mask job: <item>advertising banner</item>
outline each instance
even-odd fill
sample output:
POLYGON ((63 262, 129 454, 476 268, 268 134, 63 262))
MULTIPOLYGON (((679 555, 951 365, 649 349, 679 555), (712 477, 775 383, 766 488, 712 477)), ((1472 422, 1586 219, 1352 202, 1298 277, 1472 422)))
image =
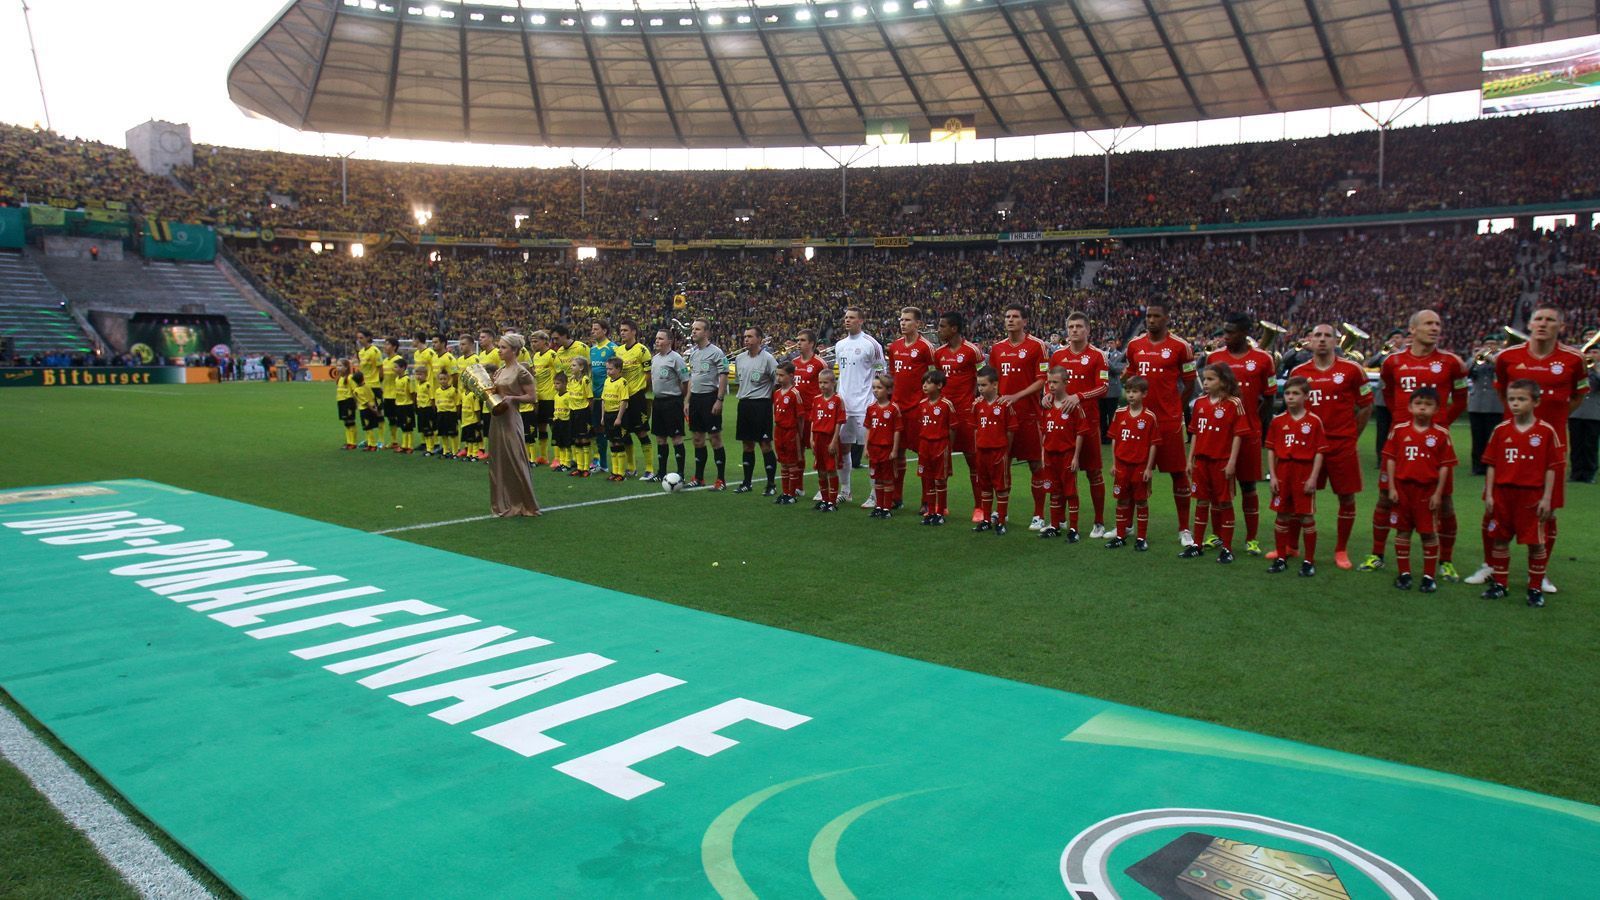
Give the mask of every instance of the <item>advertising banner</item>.
POLYGON ((211 315, 138 313, 130 318, 128 324, 129 352, 142 362, 149 363, 180 359, 191 354, 202 353, 217 345, 231 346, 231 325, 225 316, 211 315))
POLYGON ((189 382, 189 369, 179 366, 140 366, 136 367, 28 367, 0 368, 0 387, 75 387, 120 386, 160 384, 183 384, 189 382))

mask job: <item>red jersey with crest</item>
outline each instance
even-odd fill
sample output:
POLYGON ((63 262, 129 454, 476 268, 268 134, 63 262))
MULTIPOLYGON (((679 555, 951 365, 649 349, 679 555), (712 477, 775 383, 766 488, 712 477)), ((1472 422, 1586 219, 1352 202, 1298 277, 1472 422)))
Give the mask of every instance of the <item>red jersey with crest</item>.
POLYGON ((1154 412, 1160 424, 1169 431, 1180 427, 1183 419, 1183 394, 1186 385, 1193 384, 1196 378, 1194 358, 1188 342, 1170 334, 1157 343, 1146 333, 1136 337, 1128 343, 1126 350, 1128 365, 1125 376, 1139 375, 1147 379, 1149 386, 1146 402, 1147 408, 1154 412))
POLYGON ((1439 412, 1434 417, 1435 424, 1448 427, 1465 407, 1468 373, 1466 364, 1456 354, 1436 348, 1427 355, 1417 356, 1408 349, 1394 353, 1385 358, 1380 371, 1386 405, 1396 419, 1410 415, 1408 407, 1411 395, 1420 387, 1433 387, 1439 395, 1439 412))
POLYGON ((1081 403, 1096 400, 1106 394, 1109 386, 1109 369, 1104 352, 1087 343, 1082 351, 1074 351, 1069 344, 1057 350, 1050 358, 1049 369, 1060 367, 1067 370, 1066 391, 1068 395, 1077 395, 1081 403))
POLYGON ((1110 430, 1114 448, 1114 457, 1119 463, 1143 465, 1148 461, 1151 446, 1162 443, 1159 422, 1151 409, 1145 407, 1137 414, 1132 413, 1128 407, 1122 407, 1114 414, 1110 430))
POLYGON ((1307 406, 1320 420, 1329 441, 1334 443, 1352 441, 1357 437, 1357 416, 1360 409, 1372 406, 1374 399, 1366 370, 1351 360, 1337 356, 1326 370, 1319 368, 1314 358, 1291 369, 1290 377, 1305 377, 1309 383, 1307 406))
POLYGON ((867 446, 871 449, 875 448, 887 451, 893 448, 896 434, 901 431, 902 415, 899 407, 893 402, 882 404, 876 402, 867 408, 865 423, 868 433, 867 446))
POLYGON ((1448 429, 1435 422, 1421 431, 1408 421, 1394 427, 1384 449, 1383 459, 1395 461, 1394 476, 1396 480, 1422 483, 1430 486, 1436 483, 1441 470, 1453 467, 1458 463, 1448 429))
POLYGON ((773 416, 775 429, 790 431, 797 430, 805 419, 807 410, 807 404, 801 392, 795 386, 788 389, 775 392, 773 399, 773 416))
POLYGON ((1561 481, 1565 468, 1565 452, 1564 443, 1555 427, 1546 421, 1536 418, 1525 431, 1510 420, 1499 423, 1492 433, 1482 457, 1482 463, 1493 468, 1495 487, 1511 486, 1543 489, 1546 471, 1555 470, 1557 484, 1561 481))
POLYGON ((1227 396, 1217 399, 1207 396, 1203 396, 1194 403, 1190 420, 1189 431, 1194 435, 1193 448, 1195 458, 1226 460, 1232 454, 1234 436, 1243 436, 1249 433, 1243 406, 1238 398, 1227 396))
POLYGON ((1279 461, 1313 462, 1318 453, 1326 454, 1330 449, 1323 423, 1316 413, 1306 411, 1299 419, 1287 412, 1277 415, 1271 422, 1268 432, 1266 446, 1279 461))
POLYGON ((917 452, 919 456, 936 455, 948 452, 951 428, 955 420, 955 410, 949 401, 942 398, 935 400, 924 399, 916 409, 920 427, 917 452))
POLYGON ((847 419, 842 398, 836 394, 828 398, 818 397, 809 407, 809 420, 813 434, 832 434, 847 419))
MULTIPOLYGON (((1582 355, 1574 348, 1559 344, 1548 356, 1535 357, 1527 343, 1502 350, 1495 358, 1495 388, 1502 396, 1512 381, 1527 379, 1539 384, 1541 393, 1534 412, 1535 418, 1550 424, 1565 436, 1573 400, 1582 398, 1589 390, 1586 364, 1582 355)), ((1504 416, 1509 420, 1512 414, 1508 408, 1504 416)))
POLYGON ((934 362, 934 350, 930 343, 919 336, 909 344, 903 337, 889 344, 886 349, 889 371, 894 379, 892 396, 893 402, 903 410, 911 410, 922 401, 922 378, 934 362))
POLYGON ((1089 435, 1096 440, 1090 452, 1099 452, 1098 437, 1098 412, 1092 420, 1081 405, 1068 412, 1057 406, 1044 410, 1041 425, 1044 451, 1055 453, 1069 453, 1075 450, 1078 435, 1089 435))
MULTIPOLYGON (((998 388, 1001 396, 1019 393, 1034 383, 1045 381, 1050 353, 1045 344, 1034 336, 1025 334, 1021 342, 1014 345, 1009 339, 998 340, 989 350, 988 364, 998 372, 998 388)), ((1020 400, 1014 404, 1017 420, 1023 422, 1036 421, 1040 415, 1039 393, 1020 400)))
POLYGON ((812 406, 820 395, 820 390, 817 379, 827 364, 819 355, 813 355, 809 361, 797 356, 790 360, 794 368, 794 385, 799 391, 807 406, 812 406))
POLYGON ((1207 363, 1222 363, 1228 365, 1236 379, 1238 394, 1246 414, 1249 436, 1261 437, 1261 426, 1259 415, 1261 398, 1275 396, 1277 392, 1276 365, 1271 355, 1257 348, 1248 348, 1244 354, 1236 357, 1226 349, 1211 354, 1206 358, 1207 363))
POLYGON ((1008 405, 995 401, 991 402, 980 398, 974 406, 976 422, 975 447, 983 449, 1002 449, 1008 447, 1010 434, 1016 430, 1019 419, 1015 408, 1026 401, 1020 401, 1014 405, 1008 405))
POLYGON ((982 352, 974 343, 964 340, 954 349, 945 343, 934 349, 934 361, 946 375, 946 382, 942 394, 962 416, 969 418, 976 395, 976 373, 983 360, 982 352))

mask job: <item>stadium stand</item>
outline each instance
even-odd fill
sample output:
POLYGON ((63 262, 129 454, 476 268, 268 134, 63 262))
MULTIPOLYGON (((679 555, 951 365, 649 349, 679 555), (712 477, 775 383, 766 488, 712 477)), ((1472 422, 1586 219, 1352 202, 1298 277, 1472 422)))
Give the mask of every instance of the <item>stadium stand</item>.
POLYGON ((8 358, 13 355, 25 358, 49 355, 81 355, 91 353, 94 345, 65 306, 64 299, 27 255, 14 252, 0 252, 0 343, 6 344, 0 356, 8 358))

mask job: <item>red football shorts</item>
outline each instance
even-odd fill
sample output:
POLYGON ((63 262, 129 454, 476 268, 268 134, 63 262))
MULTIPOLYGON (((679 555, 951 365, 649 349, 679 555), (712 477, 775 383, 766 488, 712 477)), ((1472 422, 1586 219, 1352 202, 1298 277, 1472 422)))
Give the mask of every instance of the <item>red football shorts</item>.
POLYGON ((1545 523, 1538 518, 1536 508, 1543 491, 1539 488, 1503 485, 1496 485, 1493 494, 1494 503, 1492 516, 1485 517, 1484 529, 1492 541, 1528 545, 1545 544, 1546 534, 1545 523))
POLYGON ((870 468, 874 468, 881 462, 889 462, 894 459, 894 455, 891 451, 892 448, 887 446, 873 446, 869 444, 866 450, 867 460, 870 468))
POLYGON ((1241 439, 1235 475, 1236 480, 1240 482, 1258 482, 1264 479, 1263 454, 1262 438, 1258 435, 1243 435, 1241 439))
MULTIPOLYGON (((1330 486, 1336 495, 1352 495, 1361 493, 1364 486, 1361 466, 1356 441, 1350 440, 1336 442, 1330 441, 1330 450, 1325 454, 1323 468, 1319 478, 1319 490, 1330 486)), ((1386 483, 1384 476, 1380 473, 1380 487, 1386 483)))
POLYGON ((1181 419, 1174 423, 1157 423, 1161 429, 1161 442, 1157 447, 1155 463, 1157 472, 1168 473, 1180 473, 1185 471, 1187 466, 1185 436, 1181 419))
POLYGON ((958 414, 953 425, 954 439, 953 450, 965 455, 970 459, 975 453, 975 443, 976 425, 970 414, 958 414))
POLYGON ((1024 419, 1019 418, 1016 429, 1013 433, 1010 455, 1011 460, 1024 460, 1037 463, 1042 457, 1042 444, 1038 418, 1024 419))
POLYGON ((901 420, 902 424, 900 457, 904 457, 908 451, 915 449, 919 444, 921 429, 920 417, 917 413, 917 405, 913 404, 910 408, 901 408, 901 420))
POLYGON ((869 458, 869 472, 874 483, 894 482, 895 472, 895 458, 891 454, 878 458, 869 458))
POLYGON ((1078 495, 1076 473, 1067 471, 1073 455, 1070 451, 1047 451, 1043 455, 1043 472, 1045 479, 1045 490, 1052 494, 1058 493, 1067 498, 1076 498, 1078 495))
POLYGON ((931 443, 924 441, 919 443, 917 459, 917 475, 925 480, 936 481, 946 480, 949 476, 949 443, 931 443))
POLYGON ((1010 472, 1009 461, 1004 448, 977 448, 974 466, 979 491, 1008 491, 1010 487, 1010 472))
POLYGON ((1150 482, 1143 480, 1144 464, 1115 461, 1113 467, 1113 497, 1119 502, 1142 502, 1148 500, 1150 489, 1150 482))
POLYGON ((1234 480, 1225 474, 1226 460, 1198 457, 1194 460, 1193 475, 1193 497, 1197 500, 1219 503, 1231 503, 1234 492, 1234 480))
POLYGON ((812 438, 812 446, 815 463, 815 467, 818 472, 832 472, 837 470, 838 466, 836 457, 829 449, 835 434, 834 432, 823 432, 813 431, 812 438))
POLYGON ((1279 460, 1274 474, 1280 490, 1272 496, 1270 508, 1280 515, 1297 516, 1315 515, 1315 493, 1307 494, 1304 489, 1306 481, 1310 477, 1312 465, 1311 461, 1289 460, 1279 460))
POLYGON ((1428 503, 1435 485, 1411 481, 1399 480, 1396 485, 1398 500, 1390 510, 1390 525, 1393 530, 1402 533, 1416 532, 1420 534, 1437 534, 1436 516, 1438 512, 1429 509, 1428 503))
POLYGON ((1083 437, 1079 462, 1080 471, 1100 472, 1103 470, 1102 435, 1099 425, 1099 414, 1096 405, 1092 402, 1085 405, 1088 427, 1083 437))
POLYGON ((803 463, 803 452, 798 443, 799 434, 793 429, 775 428, 773 435, 774 448, 777 458, 781 464, 794 465, 803 463))

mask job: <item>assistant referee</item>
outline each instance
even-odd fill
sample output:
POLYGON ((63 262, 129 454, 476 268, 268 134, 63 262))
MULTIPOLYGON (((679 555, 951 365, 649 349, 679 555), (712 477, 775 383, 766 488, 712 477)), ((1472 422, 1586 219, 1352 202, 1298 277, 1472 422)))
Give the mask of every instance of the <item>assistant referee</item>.
POLYGON ((760 327, 752 326, 743 332, 744 351, 737 359, 735 370, 738 381, 736 435, 743 448, 742 466, 743 478, 735 493, 751 492, 756 443, 761 446, 766 477, 765 496, 773 496, 776 491, 776 461, 771 438, 773 423, 773 391, 778 361, 764 347, 764 336, 760 327))

